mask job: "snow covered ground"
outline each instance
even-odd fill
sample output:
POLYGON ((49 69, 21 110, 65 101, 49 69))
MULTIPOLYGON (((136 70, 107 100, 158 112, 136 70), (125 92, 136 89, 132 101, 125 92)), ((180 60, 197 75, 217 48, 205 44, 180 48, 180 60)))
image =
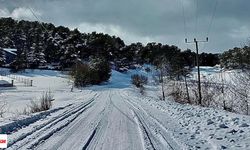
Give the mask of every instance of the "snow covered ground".
POLYGON ((8 149, 47 149, 51 150, 60 149, 68 150, 93 149, 118 150, 119 149, 130 150, 149 149, 164 150, 172 149, 176 150, 185 149, 234 149, 245 150, 250 149, 250 117, 216 110, 211 108, 203 108, 196 106, 178 104, 172 101, 171 97, 168 97, 166 101, 159 101, 159 89, 151 85, 146 87, 146 93, 143 97, 130 83, 130 75, 138 72, 150 76, 150 74, 140 70, 129 71, 127 74, 122 74, 113 70, 110 82, 100 86, 94 86, 81 89, 75 89, 71 92, 72 84, 68 78, 60 72, 54 71, 42 71, 36 70, 16 75, 34 81, 33 87, 27 87, 20 83, 14 88, 1 89, 0 101, 7 102, 9 108, 7 113, 0 121, 0 125, 1 133, 8 133, 8 149), (42 92, 50 89, 54 96, 53 107, 51 110, 26 116, 19 113, 30 103, 30 100, 36 100, 41 96, 42 92))
MULTIPOLYGON (((65 75, 58 71, 33 70, 29 70, 24 73, 16 74, 11 74, 20 80, 14 80, 15 87, 5 88, 0 88, 0 102, 6 102, 8 107, 5 117, 12 117, 17 115, 22 112, 24 108, 25 108, 29 105, 31 101, 37 101, 42 96, 43 92, 51 91, 57 101, 54 101, 54 107, 64 106, 71 103, 75 102, 75 101, 83 98, 83 94, 79 94, 82 90, 76 90, 70 93, 72 85, 66 75, 65 75), (21 82, 22 79, 26 79, 33 80, 33 86, 28 86, 21 82)), ((3 79, 9 82, 13 79, 8 77, 0 76, 0 79, 3 79)), ((5 69, 4 71, 9 71, 5 69)), ((87 92, 86 90, 83 92, 87 92)))

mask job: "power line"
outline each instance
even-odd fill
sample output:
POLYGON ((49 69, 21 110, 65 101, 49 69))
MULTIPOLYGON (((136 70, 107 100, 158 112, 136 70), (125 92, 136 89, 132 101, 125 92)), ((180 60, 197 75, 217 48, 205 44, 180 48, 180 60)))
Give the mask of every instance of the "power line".
MULTIPOLYGON (((219 1, 217 0, 215 0, 215 4, 213 10, 211 14, 211 20, 210 20, 207 32, 207 38, 209 36, 212 29, 212 27, 214 20, 216 16, 216 13, 219 1)), ((202 49, 203 51, 206 47, 206 43, 205 42, 202 49)))
MULTIPOLYGON (((187 27, 186 19, 185 12, 184 4, 183 0, 180 0, 182 12, 183 24, 183 28, 185 36, 186 38, 188 36, 187 27)), ((187 42, 186 44, 186 48, 189 49, 188 46, 187 42)))
POLYGON ((28 8, 36 19, 41 23, 41 25, 48 34, 49 32, 43 24, 43 23, 38 17, 35 13, 35 12, 31 7, 27 6, 28 8))
POLYGON ((197 34, 198 20, 198 0, 195 1, 196 6, 195 15, 195 35, 197 38, 197 34))
MULTIPOLYGON (((199 58, 199 47, 198 49, 199 43, 203 43, 208 42, 208 36, 207 37, 206 40, 202 41, 198 41, 195 37, 193 42, 189 42, 186 37, 185 42, 188 43, 195 43, 196 49, 196 61, 197 65, 198 79, 198 88, 197 92, 198 90, 199 100, 199 104, 202 105, 202 99, 201 88, 200 75, 199 58)), ((215 17, 215 13, 217 8, 218 2, 218 0, 216 0, 215 6, 213 10, 211 20, 209 24, 208 29, 207 35, 208 35, 209 35, 212 25, 213 21, 215 17)), ((197 33, 198 19, 198 0, 196 0, 196 12, 195 29, 195 33, 197 37, 197 33)), ((203 46, 203 50, 205 47, 205 43, 203 46)))
MULTIPOLYGON (((42 27, 45 31, 45 33, 46 31, 48 35, 49 33, 49 32, 45 26, 44 25, 42 20, 36 15, 34 10, 32 9, 34 8, 32 8, 28 6, 27 6, 30 11, 35 18, 36 18, 39 23, 40 21, 40 23, 42 27)), ((54 41, 57 45, 58 46, 60 47, 61 45, 58 41, 54 40, 53 43, 54 41)))
POLYGON ((48 34, 49 32, 43 24, 43 22, 41 20, 36 14, 33 8, 25 4, 24 1, 21 0, 21 2, 23 6, 27 6, 27 7, 30 11, 32 15, 36 18, 37 21, 41 23, 41 25, 48 34))
POLYGON ((217 9, 218 4, 218 0, 216 0, 214 8, 212 14, 210 22, 208 27, 207 36, 209 36, 212 26, 212 24, 214 20, 217 9))
POLYGON ((183 0, 180 0, 182 11, 183 23, 184 27, 185 37, 187 37, 187 28, 186 21, 185 10, 183 2, 183 0))

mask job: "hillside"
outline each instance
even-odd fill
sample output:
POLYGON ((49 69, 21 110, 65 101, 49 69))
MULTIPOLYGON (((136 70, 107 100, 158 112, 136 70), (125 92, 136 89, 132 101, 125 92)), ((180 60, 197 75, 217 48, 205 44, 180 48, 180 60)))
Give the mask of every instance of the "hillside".
MULTIPOLYGON (((78 29, 70 30, 69 28, 62 26, 57 27, 50 23, 41 23, 22 20, 18 21, 11 18, 0 18, 0 48, 13 48, 17 49, 17 59, 10 65, 14 68, 44 68, 51 64, 59 64, 60 68, 68 68, 75 64, 76 60, 87 60, 91 57, 102 57, 110 61, 115 62, 117 66, 122 66, 135 63, 153 63, 160 57, 165 56, 171 64, 194 66, 195 64, 195 53, 189 50, 181 51, 177 46, 152 42, 145 45, 139 42, 126 45, 123 40, 117 37, 106 34, 93 32, 91 33, 81 33, 78 29)), ((218 63, 218 55, 202 53, 200 56, 200 65, 213 66, 218 63)), ((0 50, 0 64, 5 65, 1 58, 3 57, 0 50)))

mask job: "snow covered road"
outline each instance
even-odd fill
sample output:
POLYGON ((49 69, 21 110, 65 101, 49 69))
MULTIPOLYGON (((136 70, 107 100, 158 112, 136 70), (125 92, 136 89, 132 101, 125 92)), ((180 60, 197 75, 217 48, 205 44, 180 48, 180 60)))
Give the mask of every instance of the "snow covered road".
POLYGON ((37 122, 19 130, 11 135, 10 137, 9 149, 75 149, 73 150, 82 149, 143 149, 143 141, 141 138, 139 127, 131 111, 119 97, 119 95, 115 95, 113 90, 106 90, 90 94, 94 97, 89 96, 90 98, 84 102, 66 108, 63 114, 57 112, 53 113, 42 120, 43 123, 37 122), (12 137, 20 137, 22 134, 23 138, 12 139, 12 137))
MULTIPOLYGON (((203 108, 195 106, 179 104, 172 101, 170 96, 165 102, 158 99, 157 87, 147 86, 147 93, 143 96, 134 88, 130 86, 130 75, 113 72, 112 78, 109 84, 98 86, 88 87, 82 90, 76 88, 72 93, 66 83, 66 79, 60 77, 42 76, 37 76, 37 83, 42 79, 53 79, 55 86, 51 86, 56 94, 56 103, 61 104, 48 111, 43 112, 4 121, 0 123, 1 132, 8 134, 8 149, 13 150, 24 150, 28 149, 49 150, 94 150, 142 150, 146 149, 151 150, 164 150, 199 149, 206 150, 215 149, 250 150, 250 117, 216 110, 211 108, 203 108)), ((34 88, 11 90, 3 93, 10 102, 13 97, 12 93, 24 90, 28 93, 40 91, 40 86, 34 88)))
POLYGON ((166 129, 162 124, 152 117, 141 107, 134 102, 133 103, 123 90, 115 89, 104 90, 95 92, 94 91, 85 96, 89 98, 77 104, 70 105, 61 110, 52 113, 38 121, 14 132, 9 137, 9 145, 8 149, 67 149, 77 150, 80 149, 91 149, 122 150, 133 149, 137 150, 142 149, 184 149, 171 138, 166 129))
MULTIPOLYGON (((9 135, 9 145, 8 149, 16 150, 23 149, 43 149, 54 150, 58 149, 65 150, 100 149, 109 150, 138 150, 142 149, 159 150, 201 149, 221 149, 215 141, 208 139, 207 135, 203 135, 192 129, 189 130, 185 129, 175 116, 168 114, 165 109, 160 109, 148 103, 146 97, 135 96, 131 91, 122 89, 110 88, 106 88, 104 89, 85 93, 85 99, 83 99, 77 103, 68 105, 62 108, 58 109, 46 114, 35 122, 28 124, 21 128, 12 131, 9 135), (196 138, 195 136, 200 136, 196 138)), ((217 132, 221 130, 212 128, 211 133, 215 131, 217 132)), ((193 128, 202 128, 201 126, 197 125, 193 128)), ((236 149, 240 149, 243 147, 238 147, 236 149)), ((245 148, 247 149, 248 143, 245 148)), ((202 130, 198 132, 203 132, 202 130)))

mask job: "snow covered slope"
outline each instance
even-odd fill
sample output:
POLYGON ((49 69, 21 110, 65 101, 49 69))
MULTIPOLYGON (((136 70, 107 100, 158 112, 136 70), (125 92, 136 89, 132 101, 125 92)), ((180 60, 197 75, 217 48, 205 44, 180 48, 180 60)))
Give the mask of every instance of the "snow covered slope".
POLYGON ((0 127, 2 133, 7 133, 9 138, 8 149, 46 149, 53 150, 57 149, 70 150, 94 149, 115 150, 137 150, 144 149, 155 150, 206 149, 250 149, 250 117, 216 110, 209 108, 201 108, 197 106, 183 105, 173 102, 169 97, 167 101, 159 101, 157 88, 151 87, 147 87, 148 92, 145 97, 141 95, 130 84, 130 75, 135 72, 132 71, 127 74, 122 74, 113 70, 110 82, 100 86, 89 87, 82 89, 75 89, 70 93, 71 84, 68 84, 68 79, 59 72, 51 71, 36 71, 20 75, 21 76, 34 79, 34 87, 16 87, 16 89, 10 89, 1 91, 1 100, 6 101, 13 106, 12 110, 26 104, 34 97, 39 96, 40 92, 49 88, 55 96, 54 109, 44 112, 38 113, 28 116, 19 116, 14 119, 10 116, 8 116, 10 120, 2 119, 0 127))

